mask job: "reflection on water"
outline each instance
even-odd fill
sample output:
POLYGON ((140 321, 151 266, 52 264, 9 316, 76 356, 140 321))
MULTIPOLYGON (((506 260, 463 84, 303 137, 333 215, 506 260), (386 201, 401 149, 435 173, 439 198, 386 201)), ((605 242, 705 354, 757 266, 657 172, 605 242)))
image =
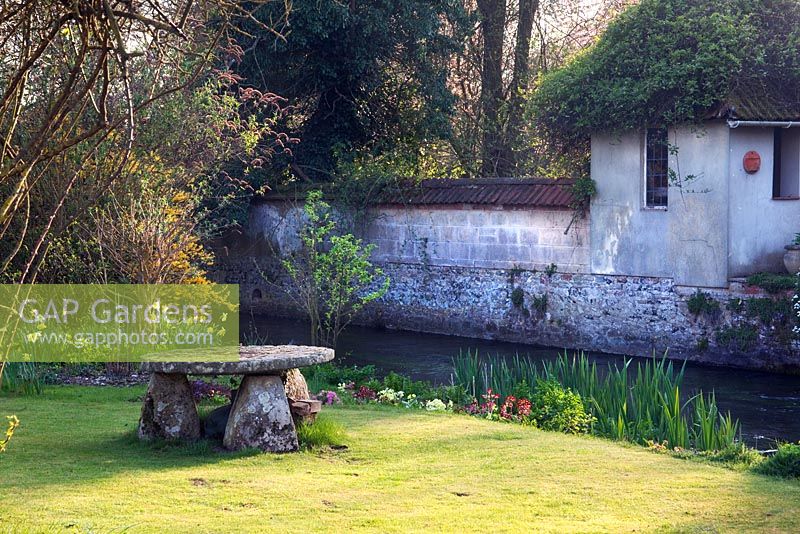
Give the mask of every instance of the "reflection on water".
MULTIPOLYGON (((452 375, 452 358, 467 349, 476 350, 485 355, 512 356, 517 353, 538 360, 552 359, 560 349, 451 336, 351 327, 343 334, 338 346, 336 361, 345 365, 360 365, 373 364, 383 373, 395 371, 419 380, 427 380, 437 383, 450 383, 452 375)), ((706 392, 714 391, 721 410, 730 412, 741 421, 744 438, 751 443, 764 438, 794 441, 800 440, 800 377, 745 370, 687 364, 684 383, 689 390, 702 389, 706 392)), ((304 322, 261 316, 245 319, 241 332, 255 333, 262 343, 281 344, 286 343, 301 344, 309 342, 308 328, 304 322)), ((600 367, 609 362, 622 363, 623 356, 589 353, 600 367)))

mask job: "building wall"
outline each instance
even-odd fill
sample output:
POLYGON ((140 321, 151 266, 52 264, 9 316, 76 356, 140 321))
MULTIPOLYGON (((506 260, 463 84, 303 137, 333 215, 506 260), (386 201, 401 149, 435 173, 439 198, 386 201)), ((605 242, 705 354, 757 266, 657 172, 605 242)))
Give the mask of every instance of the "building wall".
MULTIPOLYGON (((366 216, 367 223, 355 225, 354 233, 377 246, 372 257, 378 261, 473 267, 538 269, 543 270, 554 263, 562 272, 585 272, 588 268, 588 221, 584 219, 573 220, 572 210, 542 209, 507 209, 457 205, 436 207, 418 206, 397 207, 385 206, 370 210, 366 216)), ((291 203, 280 201, 259 203, 251 209, 247 232, 250 237, 259 239, 278 253, 284 254, 296 250, 300 244, 297 234, 304 217, 301 208, 291 203)), ((353 228, 346 217, 341 217, 344 227, 353 228)))
POLYGON ((589 219, 590 233, 590 271, 595 273, 663 277, 671 276, 671 266, 668 260, 668 214, 665 210, 643 209, 643 134, 629 132, 622 134, 599 134, 591 137, 591 176, 597 185, 597 195, 592 199, 589 219))
POLYGON ((796 232, 800 232, 800 200, 772 200, 773 145, 773 128, 740 127, 730 130, 729 185, 729 273, 731 277, 744 276, 761 271, 780 272, 784 269, 782 259, 785 251, 783 247, 792 241, 796 232), (742 161, 744 154, 751 150, 758 152, 762 161, 760 170, 754 174, 748 174, 744 171, 742 161))
POLYGON ((688 126, 670 129, 668 141, 678 149, 670 157, 670 166, 681 185, 671 183, 669 191, 669 206, 667 211, 668 263, 676 284, 707 287, 728 287, 728 158, 729 128, 724 121, 705 123, 701 129, 688 126))
POLYGON ((365 238, 377 246, 374 256, 379 261, 472 267, 536 269, 543 270, 554 263, 562 272, 585 272, 588 267, 588 228, 586 220, 579 219, 570 226, 573 215, 572 210, 537 209, 490 209, 466 206, 450 206, 438 207, 410 206, 406 207, 379 207, 371 213, 365 238))
POLYGON ((621 275, 670 277, 679 285, 706 287, 727 287, 730 278, 746 276, 761 271, 783 272, 784 247, 800 229, 800 200, 776 200, 772 199, 773 132, 771 128, 740 127, 732 130, 724 121, 706 122, 701 128, 685 126, 669 130, 669 141, 678 151, 670 157, 670 166, 684 182, 682 187, 671 184, 669 192, 669 206, 665 211, 643 208, 644 165, 643 136, 642 132, 631 132, 619 135, 599 134, 592 137, 592 178, 597 182, 598 194, 592 201, 590 219, 590 272, 621 275), (762 164, 758 173, 749 176, 743 169, 742 158, 751 149, 761 154, 762 164))

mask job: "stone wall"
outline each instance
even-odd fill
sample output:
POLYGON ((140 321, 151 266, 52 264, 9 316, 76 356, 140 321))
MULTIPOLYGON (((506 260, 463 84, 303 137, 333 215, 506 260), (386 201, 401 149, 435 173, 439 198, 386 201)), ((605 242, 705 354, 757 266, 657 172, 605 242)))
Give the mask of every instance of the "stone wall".
POLYGON ((462 267, 544 269, 554 263, 563 272, 586 272, 588 265, 588 228, 585 220, 579 219, 570 226, 573 214, 571 210, 543 209, 491 209, 459 206, 433 207, 381 207, 373 210, 366 234, 367 240, 376 244, 375 259, 384 262, 458 266, 462 267))
MULTIPOLYGON (((561 348, 590 350, 638 356, 662 355, 666 350, 671 357, 718 365, 797 372, 800 368, 798 350, 776 334, 775 330, 746 315, 743 309, 736 311, 730 303, 753 298, 770 298, 757 289, 734 281, 729 289, 706 290, 710 299, 717 303, 717 310, 694 315, 688 311, 687 301, 697 289, 673 285, 672 279, 556 272, 551 274, 540 271, 435 265, 416 263, 380 262, 392 281, 390 291, 357 319, 358 323, 372 326, 545 345, 561 348), (523 294, 518 306, 512 302, 512 294, 517 287, 523 294)), ((261 256, 260 269, 274 282, 268 285, 253 265, 253 259, 231 258, 217 274, 219 281, 241 284, 242 306, 255 312, 284 316, 297 316, 298 312, 276 287, 286 282, 274 260, 261 256)))

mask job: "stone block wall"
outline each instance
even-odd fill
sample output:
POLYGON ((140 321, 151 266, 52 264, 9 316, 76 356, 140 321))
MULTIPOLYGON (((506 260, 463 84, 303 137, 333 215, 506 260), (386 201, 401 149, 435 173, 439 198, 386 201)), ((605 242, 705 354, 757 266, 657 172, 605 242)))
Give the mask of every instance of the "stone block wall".
POLYGON ((375 257, 378 261, 488 268, 518 268, 543 270, 553 263, 564 272, 586 272, 589 260, 588 231, 585 220, 576 220, 570 228, 573 211, 540 208, 534 209, 496 209, 453 207, 418 207, 382 207, 374 209, 366 233, 367 240, 377 245, 375 257))
MULTIPOLYGON (((787 340, 773 325, 765 324, 747 313, 746 299, 776 299, 738 281, 726 288, 702 289, 716 306, 711 313, 691 314, 686 301, 699 289, 676 285, 672 278, 597 274, 587 273, 586 225, 582 222, 565 237, 570 211, 526 210, 413 209, 407 208, 380 208, 365 230, 366 240, 377 244, 374 260, 392 278, 388 294, 365 310, 356 321, 361 324, 416 331, 493 339, 638 356, 661 355, 718 365, 799 372, 800 352, 796 341, 787 340), (522 292, 522 301, 516 306, 511 297, 516 288, 522 292), (555 273, 546 268, 555 263, 555 273)), ((292 248, 286 220, 297 220, 287 208, 251 216, 251 226, 238 244, 229 241, 212 276, 219 282, 239 283, 243 309, 279 316, 299 316, 299 311, 286 296, 287 279, 274 254, 292 248), (279 246, 263 244, 272 235, 253 221, 269 221, 282 235, 279 246)))

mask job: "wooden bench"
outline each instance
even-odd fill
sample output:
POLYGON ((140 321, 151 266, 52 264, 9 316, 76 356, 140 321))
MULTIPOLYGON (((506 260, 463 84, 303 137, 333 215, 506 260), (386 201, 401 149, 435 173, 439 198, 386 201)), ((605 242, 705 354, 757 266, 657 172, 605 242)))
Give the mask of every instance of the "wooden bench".
MULTIPOLYGON (((241 346, 238 361, 207 362, 145 362, 141 369, 152 374, 144 400, 138 431, 139 438, 144 440, 161 439, 197 440, 201 437, 200 421, 187 375, 243 375, 243 380, 232 405, 222 444, 231 451, 254 447, 273 452, 287 452, 298 450, 298 441, 291 409, 280 374, 289 370, 329 361, 334 358, 334 350, 318 347, 286 345, 282 346, 241 346)), ((314 404, 298 399, 293 402, 295 411, 310 413, 315 409, 314 404)))

